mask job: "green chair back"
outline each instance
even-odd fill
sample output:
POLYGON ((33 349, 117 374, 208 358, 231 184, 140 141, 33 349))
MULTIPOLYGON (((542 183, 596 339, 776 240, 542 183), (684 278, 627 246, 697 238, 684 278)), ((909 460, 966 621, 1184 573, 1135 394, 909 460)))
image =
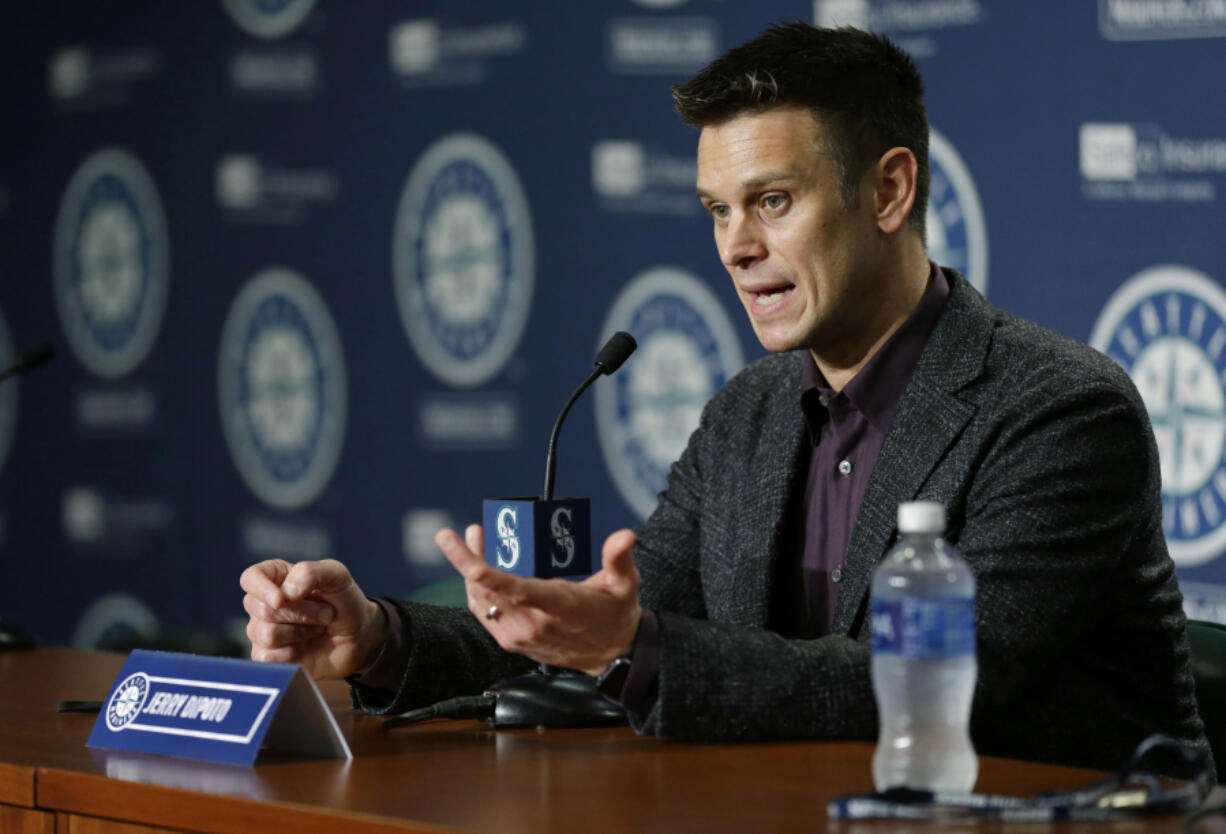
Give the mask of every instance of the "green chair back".
POLYGON ((456 575, 451 577, 447 577, 416 589, 405 597, 410 601, 426 603, 435 605, 464 608, 467 604, 467 597, 463 577, 456 575))

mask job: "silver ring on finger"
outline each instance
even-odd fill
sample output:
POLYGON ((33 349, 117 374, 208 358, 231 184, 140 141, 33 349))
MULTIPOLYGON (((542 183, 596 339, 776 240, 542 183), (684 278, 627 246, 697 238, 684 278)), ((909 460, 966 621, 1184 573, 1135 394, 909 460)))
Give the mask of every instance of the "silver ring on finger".
POLYGON ((486 620, 496 620, 501 612, 501 608, 496 604, 492 604, 485 614, 486 620))

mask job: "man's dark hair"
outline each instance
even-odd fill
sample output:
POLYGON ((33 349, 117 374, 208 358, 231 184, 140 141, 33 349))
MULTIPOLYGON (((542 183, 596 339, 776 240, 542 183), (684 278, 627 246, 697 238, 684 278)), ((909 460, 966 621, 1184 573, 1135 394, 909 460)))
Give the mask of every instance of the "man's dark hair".
POLYGON ((905 147, 915 155, 918 165, 915 201, 908 221, 923 237, 929 185, 928 130, 921 77, 911 57, 883 36, 852 28, 822 29, 799 21, 773 26, 754 39, 721 55, 689 81, 671 88, 680 117, 692 127, 714 126, 732 118, 787 105, 808 107, 829 133, 832 147, 818 148, 833 158, 844 204, 850 207, 857 203, 859 182, 864 172, 892 147, 905 147))

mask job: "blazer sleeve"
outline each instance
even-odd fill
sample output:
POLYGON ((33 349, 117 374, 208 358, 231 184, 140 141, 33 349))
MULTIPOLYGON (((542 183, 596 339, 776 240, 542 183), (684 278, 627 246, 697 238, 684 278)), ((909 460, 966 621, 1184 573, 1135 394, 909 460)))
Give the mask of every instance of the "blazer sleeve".
POLYGON ((1158 455, 1145 407, 1129 380, 1112 363, 1074 379, 1050 369, 1015 380, 1018 404, 1001 422, 967 490, 964 523, 956 541, 977 577, 979 680, 971 730, 981 751, 1109 767, 1121 763, 1144 737, 1157 731, 1204 746, 1188 659, 1181 597, 1163 536, 1158 455))
POLYGON ((408 651, 398 687, 394 693, 375 691, 351 682, 351 694, 354 705, 364 711, 380 714, 397 713, 424 706, 455 696, 479 694, 492 682, 528 671, 536 665, 526 657, 503 650, 467 609, 392 600, 399 613, 402 632, 401 638, 408 651))

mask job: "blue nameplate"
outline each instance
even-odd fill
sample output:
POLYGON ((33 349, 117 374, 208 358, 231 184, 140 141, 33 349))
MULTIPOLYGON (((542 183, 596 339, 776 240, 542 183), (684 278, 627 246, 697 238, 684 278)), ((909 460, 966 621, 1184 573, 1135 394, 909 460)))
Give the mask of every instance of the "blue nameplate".
POLYGON ((550 578, 585 578, 601 568, 599 561, 592 563, 591 548, 590 501, 586 498, 563 498, 546 501, 533 498, 506 498, 483 500, 483 524, 485 532, 485 557, 487 564, 507 572, 527 577, 550 578))
POLYGON ((129 656, 110 691, 88 741, 90 747, 148 753, 252 766, 262 747, 329 758, 353 758, 348 746, 316 685, 298 664, 257 663, 253 661, 134 649, 129 656))

